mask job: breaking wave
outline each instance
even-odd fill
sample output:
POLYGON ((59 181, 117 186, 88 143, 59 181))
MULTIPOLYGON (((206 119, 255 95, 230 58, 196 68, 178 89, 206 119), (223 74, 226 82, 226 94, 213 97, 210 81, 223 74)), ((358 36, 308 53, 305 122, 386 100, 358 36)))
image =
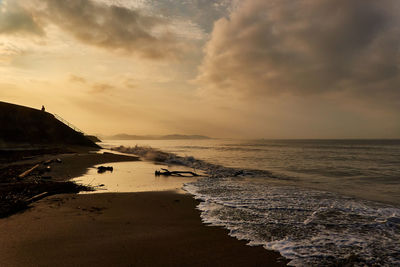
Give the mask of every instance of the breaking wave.
POLYGON ((261 245, 266 249, 279 251, 284 257, 291 260, 290 265, 297 266, 400 266, 400 209, 322 191, 302 189, 291 186, 271 186, 256 179, 236 178, 230 178, 210 179, 206 178, 185 185, 184 189, 202 201, 199 205, 203 222, 216 226, 223 226, 229 230, 231 236, 241 240, 248 240, 250 245, 261 245))
MULTIPOLYGON (((136 155, 146 160, 154 161, 165 164, 170 165, 179 165, 187 167, 204 171, 207 176, 212 178, 233 177, 241 176, 252 177, 262 177, 277 178, 277 176, 270 172, 265 170, 259 170, 243 169, 226 167, 219 165, 210 163, 203 160, 197 159, 191 156, 180 156, 173 153, 169 153, 161 151, 157 149, 147 146, 137 146, 132 147, 119 146, 110 149, 119 152, 136 155)), ((288 177, 281 176, 278 178, 283 179, 288 177)))
POLYGON ((293 183, 285 183, 286 179, 295 181, 296 179, 262 170, 231 168, 211 163, 189 156, 180 156, 173 153, 168 153, 149 147, 138 146, 130 147, 120 146, 112 149, 120 152, 134 154, 146 159, 170 165, 179 165, 203 171, 208 176, 187 184, 183 188, 203 202, 198 205, 204 223, 227 228, 233 237, 249 241, 249 245, 261 245, 267 249, 279 251, 283 256, 291 260, 290 265, 299 266, 400 266, 400 209, 394 206, 350 197, 335 193, 298 187, 293 183))

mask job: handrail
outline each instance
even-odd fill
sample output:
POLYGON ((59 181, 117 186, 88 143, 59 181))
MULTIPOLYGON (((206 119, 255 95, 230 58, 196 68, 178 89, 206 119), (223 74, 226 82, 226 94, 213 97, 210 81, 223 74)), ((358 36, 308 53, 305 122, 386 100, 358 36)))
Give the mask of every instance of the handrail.
POLYGON ((84 135, 84 132, 75 126, 64 119, 60 116, 56 114, 53 114, 56 119, 57 119, 69 127, 77 132, 78 132, 84 135))

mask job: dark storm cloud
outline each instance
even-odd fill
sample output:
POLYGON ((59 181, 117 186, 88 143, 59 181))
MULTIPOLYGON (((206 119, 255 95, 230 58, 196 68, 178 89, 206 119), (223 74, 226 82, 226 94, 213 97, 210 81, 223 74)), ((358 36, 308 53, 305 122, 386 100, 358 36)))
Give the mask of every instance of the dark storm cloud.
POLYGON ((194 22, 204 29, 207 33, 211 31, 215 20, 227 15, 227 11, 229 6, 230 6, 231 0, 184 0, 186 1, 177 0, 173 1, 169 0, 148 0, 149 5, 157 12, 162 13, 169 17, 177 16, 188 19, 194 22))
POLYGON ((27 34, 38 35, 40 36, 44 34, 44 32, 31 13, 17 5, 15 3, 6 7, 0 0, 0 7, 4 9, 0 13, 0 34, 27 34))
POLYGON ((136 54, 143 57, 156 59, 177 57, 182 51, 184 47, 183 43, 172 33, 168 31, 168 21, 160 17, 156 16, 144 15, 140 11, 118 6, 104 4, 89 0, 56 0, 30 1, 20 0, 21 5, 26 9, 19 8, 17 13, 5 12, 6 16, 0 20, 0 31, 2 29, 15 32, 24 30, 28 32, 39 33, 44 31, 39 26, 35 27, 33 16, 45 24, 57 25, 61 29, 67 32, 83 43, 114 51, 132 54, 136 54), (23 11, 29 9, 30 13, 23 11))
POLYGON ((205 49, 206 54, 198 79, 206 91, 213 93, 227 93, 234 92, 245 95, 269 96, 284 93, 299 95, 333 92, 350 92, 362 95, 385 96, 384 98, 400 97, 400 49, 400 25, 399 20, 400 0, 384 0, 380 1, 368 0, 278 0, 245 0, 226 18, 221 19, 215 23, 211 38, 205 49))
POLYGON ((160 18, 153 16, 146 16, 137 11, 122 7, 114 6, 109 6, 88 0, 76 0, 72 1, 56 0, 47 0, 46 13, 47 19, 67 31, 79 40, 85 43, 108 49, 137 53, 145 57, 152 58, 158 58, 174 56, 178 53, 178 43, 173 35, 163 30, 163 24, 168 23, 160 18), (157 33, 157 26, 159 30, 157 33))

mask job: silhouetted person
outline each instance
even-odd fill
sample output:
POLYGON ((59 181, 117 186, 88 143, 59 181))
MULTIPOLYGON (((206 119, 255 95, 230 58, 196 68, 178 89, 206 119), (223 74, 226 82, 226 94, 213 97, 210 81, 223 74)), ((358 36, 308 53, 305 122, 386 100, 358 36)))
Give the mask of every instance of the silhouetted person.
POLYGON ((43 112, 45 112, 45 108, 43 104, 41 110, 43 112))

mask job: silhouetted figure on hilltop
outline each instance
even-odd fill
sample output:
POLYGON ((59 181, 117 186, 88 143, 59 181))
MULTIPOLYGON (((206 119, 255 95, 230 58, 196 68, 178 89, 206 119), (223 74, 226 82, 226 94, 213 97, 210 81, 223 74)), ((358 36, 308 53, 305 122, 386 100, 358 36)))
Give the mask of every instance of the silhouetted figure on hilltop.
POLYGON ((45 108, 43 104, 41 110, 43 112, 45 112, 45 108))

